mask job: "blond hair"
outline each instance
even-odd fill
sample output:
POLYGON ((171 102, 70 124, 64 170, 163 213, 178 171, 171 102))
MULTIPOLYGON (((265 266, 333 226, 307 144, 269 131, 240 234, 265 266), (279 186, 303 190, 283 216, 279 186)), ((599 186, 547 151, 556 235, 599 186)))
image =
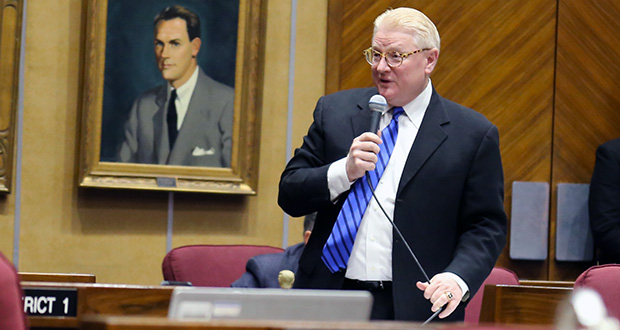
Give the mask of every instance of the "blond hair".
POLYGON ((373 34, 376 34, 378 30, 404 30, 412 35, 418 47, 425 49, 430 49, 435 48, 440 49, 440 38, 436 27, 432 21, 424 14, 418 10, 411 8, 401 7, 394 9, 389 9, 377 17, 374 22, 374 30, 373 34))

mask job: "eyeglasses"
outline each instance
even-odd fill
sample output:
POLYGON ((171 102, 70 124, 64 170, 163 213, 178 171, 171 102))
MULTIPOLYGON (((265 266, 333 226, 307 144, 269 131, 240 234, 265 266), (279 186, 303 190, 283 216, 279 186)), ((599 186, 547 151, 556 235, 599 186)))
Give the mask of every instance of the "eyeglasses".
POLYGON ((363 51, 366 61, 371 65, 377 65, 381 62, 381 58, 385 58, 387 65, 392 68, 400 66, 405 58, 409 56, 423 51, 430 50, 429 48, 421 49, 416 50, 408 53, 402 54, 396 51, 386 53, 382 53, 377 51, 371 47, 363 51))

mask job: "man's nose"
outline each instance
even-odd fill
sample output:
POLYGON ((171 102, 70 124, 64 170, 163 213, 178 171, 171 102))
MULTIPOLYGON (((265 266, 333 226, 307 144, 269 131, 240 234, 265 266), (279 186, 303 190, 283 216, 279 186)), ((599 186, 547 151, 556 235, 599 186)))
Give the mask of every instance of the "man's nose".
POLYGON ((161 49, 160 57, 168 57, 169 55, 170 50, 170 46, 168 45, 163 45, 161 49))
POLYGON ((387 59, 386 58, 382 56, 378 64, 376 64, 376 70, 382 72, 388 71, 392 69, 391 68, 387 63, 387 59))

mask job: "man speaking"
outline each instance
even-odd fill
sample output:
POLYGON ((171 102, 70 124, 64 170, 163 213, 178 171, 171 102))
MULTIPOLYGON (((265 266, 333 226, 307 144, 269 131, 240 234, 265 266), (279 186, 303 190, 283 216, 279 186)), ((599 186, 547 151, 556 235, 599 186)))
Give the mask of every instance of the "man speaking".
POLYGON ((234 93, 233 89, 210 78, 198 66, 196 58, 201 46, 199 17, 191 11, 181 6, 174 6, 164 9, 154 20, 154 47, 157 65, 167 83, 141 94, 134 103, 128 120, 125 126, 124 139, 117 160, 122 162, 217 167, 230 167, 232 147, 232 135, 234 100, 234 93))
MULTIPOLYGON (((420 11, 408 7, 387 11, 375 19, 372 46, 363 52, 370 65, 375 88, 346 90, 320 98, 314 112, 314 120, 301 146, 286 166, 280 181, 279 204, 287 214, 298 216, 318 211, 314 229, 301 257, 294 286, 298 288, 317 288, 369 290, 375 298, 371 318, 424 321, 445 305, 438 317, 450 321, 463 321, 465 301, 476 292, 493 267, 506 242, 506 217, 503 207, 503 174, 497 128, 481 114, 443 98, 434 89, 429 77, 438 61, 440 41, 435 25, 420 11), (368 102, 377 94, 384 96, 386 104, 379 121, 379 130, 369 133, 372 114, 368 102), (407 246, 408 244, 419 261, 419 267, 407 246), (372 195, 367 180, 372 183, 376 199, 372 195)), ((381 97, 372 100, 381 103, 381 97)))

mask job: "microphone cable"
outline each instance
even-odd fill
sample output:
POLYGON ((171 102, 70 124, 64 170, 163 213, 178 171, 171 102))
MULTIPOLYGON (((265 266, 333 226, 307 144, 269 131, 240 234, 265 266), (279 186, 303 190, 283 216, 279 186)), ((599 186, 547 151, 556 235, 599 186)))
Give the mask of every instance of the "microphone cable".
MULTIPOLYGON (((413 251, 398 228, 382 206, 375 194, 375 192, 372 186, 370 177, 368 171, 365 174, 367 184, 370 189, 372 196, 381 210, 385 217, 390 223, 393 228, 404 244, 410 254, 413 258, 419 269, 422 273, 428 283, 430 284, 430 280, 427 274, 413 251)), ((430 316, 427 320, 422 323, 422 325, 425 325, 434 319, 438 314, 444 310, 446 305, 444 305, 430 316)))

